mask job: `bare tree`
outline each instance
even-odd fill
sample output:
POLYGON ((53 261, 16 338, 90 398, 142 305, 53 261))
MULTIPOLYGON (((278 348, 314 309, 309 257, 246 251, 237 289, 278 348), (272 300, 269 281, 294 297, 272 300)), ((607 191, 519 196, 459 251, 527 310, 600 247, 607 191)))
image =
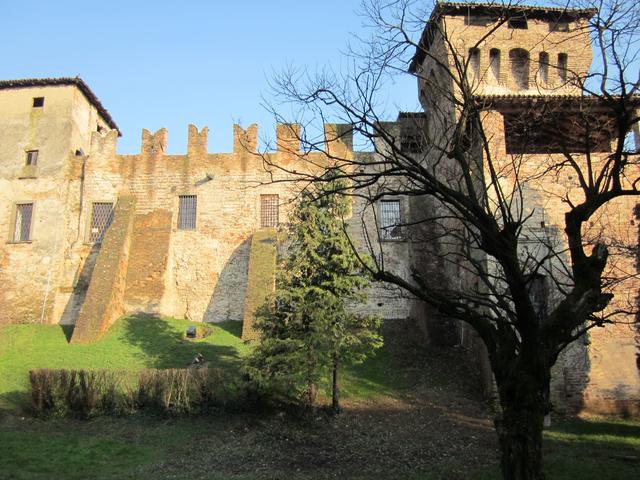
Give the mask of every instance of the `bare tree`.
MULTIPOLYGON (((564 349, 592 329, 616 321, 635 322, 637 285, 635 259, 625 259, 623 253, 636 250, 637 230, 631 243, 603 225, 629 204, 625 199, 640 195, 640 171, 637 151, 628 136, 638 126, 638 39, 640 11, 633 1, 586 2, 578 9, 525 7, 514 3, 472 7, 438 3, 429 17, 410 0, 367 1, 362 6, 374 33, 351 51, 353 69, 339 74, 291 69, 273 79, 278 101, 269 107, 281 121, 283 105, 292 105, 302 126, 299 137, 304 146, 299 163, 286 166, 267 163, 267 169, 280 170, 302 182, 320 182, 326 169, 349 182, 343 193, 353 197, 362 215, 376 216, 378 201, 404 197, 412 203, 412 215, 375 229, 364 221, 364 241, 353 241, 357 249, 367 248, 374 263, 364 262, 375 279, 401 287, 441 316, 471 326, 485 346, 501 405, 495 421, 501 452, 504 479, 542 479, 542 419, 551 411, 550 390, 551 369, 564 349), (390 76, 409 75, 416 78, 424 113, 401 116, 398 123, 383 122, 385 111, 380 109, 390 76), (317 119, 348 123, 360 140, 374 147, 372 154, 350 154, 346 150, 330 148, 308 128, 317 119), (401 230, 412 246, 415 261, 409 276, 386 268, 384 238, 390 227, 401 230), (549 28, 535 42, 506 52, 487 48, 492 39, 502 38, 543 20, 549 28), (595 42, 596 69, 572 60, 574 55, 590 55, 589 37, 595 42), (563 41, 571 48, 579 44, 589 51, 560 53, 563 41), (632 291, 628 301, 621 301, 622 284, 632 291), (544 51, 532 57, 542 43, 555 57, 544 51), (322 158, 307 154, 322 151, 322 158)), ((335 131, 338 140, 347 133, 335 131)))

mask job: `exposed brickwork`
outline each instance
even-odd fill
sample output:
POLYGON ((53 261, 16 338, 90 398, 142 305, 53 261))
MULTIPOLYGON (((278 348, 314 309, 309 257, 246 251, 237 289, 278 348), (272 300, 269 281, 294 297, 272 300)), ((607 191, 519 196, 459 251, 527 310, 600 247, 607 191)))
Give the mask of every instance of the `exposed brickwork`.
POLYGON ((123 196, 119 198, 115 210, 113 223, 106 233, 96 260, 95 268, 93 272, 84 303, 80 311, 71 340, 74 343, 86 343, 98 339, 103 332, 124 313, 124 296, 127 274, 129 256, 133 231, 135 198, 123 196))

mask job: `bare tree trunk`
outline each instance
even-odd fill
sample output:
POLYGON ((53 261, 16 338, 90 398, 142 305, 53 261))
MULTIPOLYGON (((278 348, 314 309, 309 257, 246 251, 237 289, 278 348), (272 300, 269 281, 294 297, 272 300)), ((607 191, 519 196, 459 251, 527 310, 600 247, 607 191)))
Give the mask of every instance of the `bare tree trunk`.
POLYGON ((501 451, 501 467, 504 480, 541 480, 545 478, 543 471, 542 438, 544 417, 548 413, 549 399, 549 381, 536 382, 529 378, 521 376, 507 381, 501 390, 501 397, 502 411, 495 421, 496 430, 498 434, 501 451))
POLYGON ((338 413, 342 410, 339 404, 339 397, 338 374, 338 370, 339 366, 338 363, 338 359, 334 356, 333 365, 332 392, 332 409, 334 413, 338 413))

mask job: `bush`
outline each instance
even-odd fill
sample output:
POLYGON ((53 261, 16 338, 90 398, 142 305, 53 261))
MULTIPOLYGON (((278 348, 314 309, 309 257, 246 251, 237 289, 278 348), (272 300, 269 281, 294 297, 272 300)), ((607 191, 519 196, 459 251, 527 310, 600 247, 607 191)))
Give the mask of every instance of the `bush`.
POLYGON ((152 369, 144 370, 139 373, 137 385, 133 386, 120 380, 126 373, 113 371, 57 370, 42 369, 29 371, 31 391, 31 411, 39 417, 52 417, 69 416, 85 419, 101 415, 128 414, 139 412, 150 412, 163 415, 181 415, 207 412, 219 409, 241 411, 255 410, 261 406, 261 399, 247 381, 231 377, 222 370, 210 368, 196 369, 170 369, 162 370, 152 369))
POLYGON ((72 416, 84 419, 103 414, 113 414, 118 410, 119 382, 119 373, 110 371, 60 370, 39 369, 30 371, 29 375, 31 390, 31 409, 37 416, 72 416))

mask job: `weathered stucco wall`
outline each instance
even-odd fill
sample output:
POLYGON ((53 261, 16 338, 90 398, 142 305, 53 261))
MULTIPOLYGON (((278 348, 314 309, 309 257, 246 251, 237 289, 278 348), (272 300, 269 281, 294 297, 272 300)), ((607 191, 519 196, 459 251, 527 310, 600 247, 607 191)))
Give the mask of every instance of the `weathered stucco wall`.
POLYGON ((59 296, 68 297, 71 291, 61 291, 62 278, 76 275, 78 260, 69 258, 72 247, 77 240, 78 214, 81 200, 83 156, 75 155, 89 150, 89 136, 97 127, 106 125, 95 108, 75 86, 60 86, 6 89, 0 91, 0 279, 3 285, 0 295, 0 323, 13 322, 49 322, 61 315, 59 304, 66 304, 59 296), (33 203, 30 234, 27 241, 15 241, 16 204, 33 203), (37 165, 27 165, 27 151, 38 150, 37 165), (37 97, 44 97, 44 105, 34 108, 33 99, 37 97))

